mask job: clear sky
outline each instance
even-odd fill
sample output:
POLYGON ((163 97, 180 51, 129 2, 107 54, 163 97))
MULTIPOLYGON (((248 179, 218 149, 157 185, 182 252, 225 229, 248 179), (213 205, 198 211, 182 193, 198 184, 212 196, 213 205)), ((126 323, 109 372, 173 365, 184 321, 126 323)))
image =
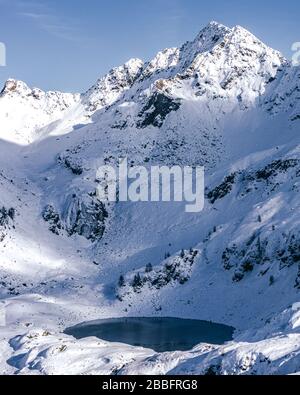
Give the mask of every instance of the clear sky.
POLYGON ((300 4, 298 0, 146 0, 0 0, 0 42, 5 43, 7 50, 7 67, 0 67, 0 86, 9 77, 23 80, 31 86, 36 86, 46 90, 84 91, 112 67, 122 64, 131 57, 138 57, 146 61, 154 56, 156 52, 167 47, 178 46, 191 39, 211 20, 215 20, 228 26, 241 25, 249 30, 269 45, 282 51, 289 59, 292 55, 291 44, 300 40, 300 4))

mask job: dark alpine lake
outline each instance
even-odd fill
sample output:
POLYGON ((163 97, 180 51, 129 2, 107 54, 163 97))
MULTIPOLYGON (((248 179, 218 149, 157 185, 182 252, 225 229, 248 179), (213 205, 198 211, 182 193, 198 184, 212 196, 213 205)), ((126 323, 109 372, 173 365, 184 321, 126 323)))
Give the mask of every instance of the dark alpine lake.
POLYGON ((176 351, 185 351, 190 350, 199 343, 207 343, 221 345, 228 341, 232 340, 234 328, 224 325, 205 321, 170 318, 121 318, 117 319, 107 319, 83 323, 73 327, 66 329, 65 333, 79 339, 90 337, 96 337, 105 341, 122 343, 130 345, 153 349, 157 352, 176 351))

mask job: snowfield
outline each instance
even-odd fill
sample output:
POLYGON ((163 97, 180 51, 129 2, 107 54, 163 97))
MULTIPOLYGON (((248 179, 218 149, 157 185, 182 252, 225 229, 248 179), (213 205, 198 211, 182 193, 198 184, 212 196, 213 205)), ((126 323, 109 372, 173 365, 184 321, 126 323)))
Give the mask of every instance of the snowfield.
POLYGON ((6 82, 0 100, 0 374, 118 374, 285 375, 300 374, 300 86, 300 67, 294 67, 278 52, 268 47, 241 26, 229 28, 212 21, 195 39, 179 48, 165 49, 149 62, 134 59, 114 69, 83 94, 44 92, 12 79, 6 82), (150 350, 90 338, 77 340, 62 333, 66 328, 85 321, 126 316, 131 317, 171 317, 201 319, 229 325, 236 328, 233 341, 221 346, 201 344, 188 352, 156 353, 150 350), (204 212, 191 214, 185 212, 185 203, 100 203, 95 193, 98 183, 97 170, 100 165, 116 165, 125 156, 132 165, 177 165, 204 166, 206 170, 206 200, 204 212), (138 274, 142 282, 133 284, 138 274))

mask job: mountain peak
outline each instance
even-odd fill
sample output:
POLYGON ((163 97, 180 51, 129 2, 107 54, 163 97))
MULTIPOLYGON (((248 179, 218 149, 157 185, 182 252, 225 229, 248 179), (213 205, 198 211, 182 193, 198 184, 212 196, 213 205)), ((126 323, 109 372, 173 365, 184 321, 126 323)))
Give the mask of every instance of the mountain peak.
POLYGON ((130 68, 141 67, 142 67, 144 63, 143 60, 142 60, 138 58, 132 58, 128 60, 124 65, 124 67, 130 68))
POLYGON ((211 21, 208 25, 203 28, 196 37, 195 40, 189 43, 192 49, 192 51, 196 50, 197 51, 203 52, 212 49, 212 47, 216 45, 219 41, 224 39, 226 35, 233 31, 224 25, 214 21, 211 21))
POLYGON ((203 28, 201 30, 196 38, 196 40, 203 36, 204 34, 209 35, 210 33, 212 34, 219 33, 222 35, 230 32, 231 30, 230 28, 222 24, 215 21, 211 21, 203 28))
POLYGON ((5 83, 3 88, 1 92, 1 95, 10 94, 15 94, 13 93, 24 95, 28 95, 26 94, 31 93, 31 89, 27 86, 27 84, 22 81, 11 78, 5 82, 5 83))
POLYGON ((223 28, 229 29, 228 27, 223 24, 213 20, 209 22, 204 29, 212 28, 216 28, 225 29, 223 28))

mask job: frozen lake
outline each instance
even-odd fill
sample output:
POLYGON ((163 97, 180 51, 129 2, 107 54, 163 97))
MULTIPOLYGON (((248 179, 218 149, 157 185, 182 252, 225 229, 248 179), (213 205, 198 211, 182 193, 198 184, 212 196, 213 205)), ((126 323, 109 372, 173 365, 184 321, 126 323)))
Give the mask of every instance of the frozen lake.
POLYGON ((220 345, 232 339, 234 328, 225 325, 213 323, 205 321, 180 319, 174 318, 120 318, 118 319, 110 319, 87 322, 67 329, 65 333, 79 339, 90 337, 94 337, 111 342, 115 342, 152 349, 158 352, 175 351, 186 351, 191 349, 199 343, 207 343, 220 345))

